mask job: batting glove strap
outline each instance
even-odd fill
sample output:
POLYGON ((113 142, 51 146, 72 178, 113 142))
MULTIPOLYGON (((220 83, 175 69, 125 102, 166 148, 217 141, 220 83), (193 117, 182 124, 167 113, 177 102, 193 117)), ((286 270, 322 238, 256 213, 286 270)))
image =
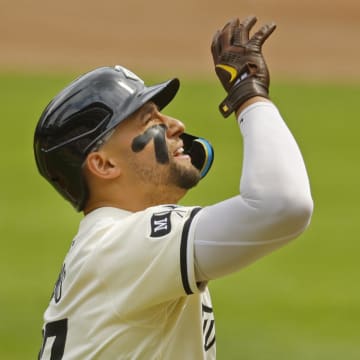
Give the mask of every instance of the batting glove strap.
POLYGON ((219 108, 222 115, 226 118, 239 108, 244 102, 253 97, 257 96, 261 96, 265 98, 269 98, 268 92, 268 88, 261 80, 251 77, 243 80, 239 80, 230 90, 227 97, 220 103, 219 108))

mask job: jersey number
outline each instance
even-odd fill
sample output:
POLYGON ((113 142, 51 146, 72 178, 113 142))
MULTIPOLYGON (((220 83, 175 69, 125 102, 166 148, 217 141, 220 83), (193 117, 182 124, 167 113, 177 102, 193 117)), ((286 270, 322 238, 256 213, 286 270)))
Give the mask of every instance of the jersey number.
POLYGON ((56 321, 47 323, 43 332, 43 341, 41 349, 39 355, 38 360, 42 359, 48 338, 54 338, 51 346, 50 359, 48 360, 61 360, 63 356, 64 352, 66 338, 67 332, 67 319, 66 319, 56 321))

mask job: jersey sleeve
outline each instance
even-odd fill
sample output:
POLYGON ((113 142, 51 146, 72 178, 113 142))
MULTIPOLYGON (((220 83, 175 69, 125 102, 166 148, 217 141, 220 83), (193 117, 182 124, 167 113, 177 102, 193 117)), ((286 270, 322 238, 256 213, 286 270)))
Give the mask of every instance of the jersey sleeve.
POLYGON ((174 205, 153 207, 131 215, 113 224, 109 230, 105 232, 104 237, 94 259, 97 263, 98 275, 101 279, 110 299, 117 310, 121 307, 121 313, 158 304, 201 291, 198 287, 195 279, 194 262, 194 251, 193 236, 191 236, 191 223, 200 209, 196 207, 183 207, 174 205))
MULTIPOLYGON (((197 217, 194 232, 194 237, 197 279, 201 281, 207 281, 221 277, 239 270, 277 249, 299 236, 309 225, 313 209, 313 204, 307 172, 300 150, 293 136, 275 105, 268 102, 258 102, 246 108, 238 117, 238 121, 244 144, 242 170, 238 195, 215 204, 203 208, 197 217)), ((235 154, 235 159, 241 160, 240 154, 235 154)))

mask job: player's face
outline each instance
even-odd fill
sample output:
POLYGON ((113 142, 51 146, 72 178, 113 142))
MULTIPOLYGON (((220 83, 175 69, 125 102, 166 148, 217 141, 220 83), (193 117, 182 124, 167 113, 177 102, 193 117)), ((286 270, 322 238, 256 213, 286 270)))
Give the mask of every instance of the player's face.
POLYGON ((184 131, 184 124, 178 120, 165 115, 159 112, 155 104, 150 102, 146 104, 132 116, 120 124, 116 129, 108 142, 111 147, 111 151, 117 156, 120 166, 130 181, 137 183, 141 182, 142 186, 156 187, 156 192, 162 191, 166 189, 168 192, 168 187, 173 187, 183 190, 181 196, 189 189, 195 186, 200 179, 200 172, 192 165, 190 155, 184 154, 183 143, 180 136, 184 131))

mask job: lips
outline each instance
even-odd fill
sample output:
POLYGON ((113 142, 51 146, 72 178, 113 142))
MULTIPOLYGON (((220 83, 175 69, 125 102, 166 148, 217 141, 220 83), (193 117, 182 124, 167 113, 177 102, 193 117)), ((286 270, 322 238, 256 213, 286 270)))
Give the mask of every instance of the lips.
POLYGON ((174 158, 181 159, 191 159, 189 155, 190 154, 185 153, 184 147, 182 142, 175 150, 173 153, 174 158))
POLYGON ((184 155, 184 149, 185 148, 181 147, 177 149, 176 149, 174 153, 174 155, 175 157, 184 155))

